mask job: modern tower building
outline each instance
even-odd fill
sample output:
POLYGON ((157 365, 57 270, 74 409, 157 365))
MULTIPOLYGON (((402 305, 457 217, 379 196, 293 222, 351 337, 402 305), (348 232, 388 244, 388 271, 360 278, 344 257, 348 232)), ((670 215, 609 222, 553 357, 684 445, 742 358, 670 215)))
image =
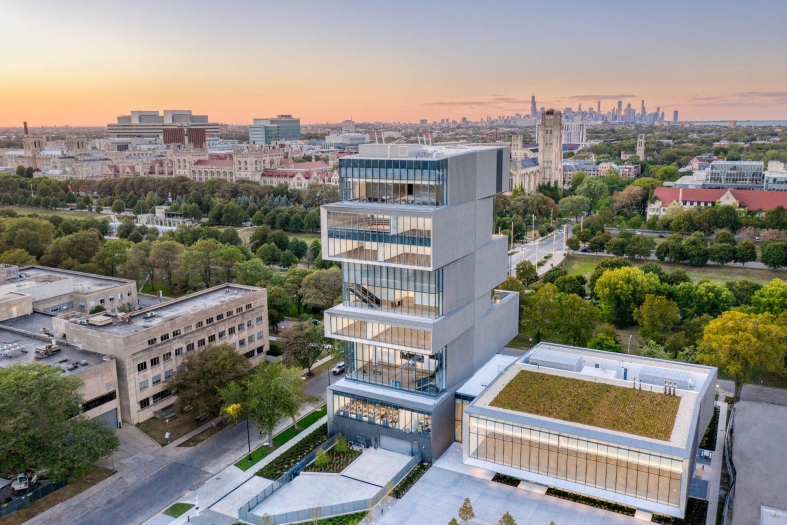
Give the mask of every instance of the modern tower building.
POLYGON ((405 453, 420 451, 426 460, 436 459, 455 439, 454 391, 516 335, 518 322, 518 294, 493 290, 506 276, 507 238, 493 235, 493 197, 509 189, 509 147, 437 147, 417 145, 361 144, 357 155, 340 159, 340 202, 321 207, 323 258, 342 263, 343 284, 341 304, 325 311, 325 335, 344 341, 346 377, 328 388, 328 431, 405 453))
POLYGON ((536 118, 538 114, 535 95, 533 93, 531 96, 531 117, 536 118))
POLYGON ((619 100, 617 103, 617 121, 619 122, 623 120, 622 113, 623 110, 622 101, 619 100))
POLYGON ((539 153, 538 151, 539 163, 542 171, 541 176, 541 184, 547 184, 552 185, 556 183, 562 185, 563 181, 562 167, 563 163, 563 154, 562 150, 563 142, 563 129, 561 112, 553 109, 550 109, 542 113, 538 133, 539 153))
POLYGON ((673 117, 673 123, 677 123, 679 122, 678 117, 678 110, 674 110, 673 117))
POLYGON ((275 118, 254 119, 253 124, 249 126, 249 142, 253 144, 270 144, 279 141, 301 140, 301 127, 299 118, 294 118, 290 115, 279 115, 275 118))

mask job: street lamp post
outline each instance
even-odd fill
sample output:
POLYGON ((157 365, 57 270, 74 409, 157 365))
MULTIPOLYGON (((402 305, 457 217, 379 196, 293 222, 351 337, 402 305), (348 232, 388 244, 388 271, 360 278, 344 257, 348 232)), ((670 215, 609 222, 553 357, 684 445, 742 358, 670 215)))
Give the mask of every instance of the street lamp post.
POLYGON ((250 419, 247 414, 246 422, 247 420, 247 438, 249 455, 248 460, 250 463, 252 460, 251 450, 250 443, 250 432, 249 419, 250 419))

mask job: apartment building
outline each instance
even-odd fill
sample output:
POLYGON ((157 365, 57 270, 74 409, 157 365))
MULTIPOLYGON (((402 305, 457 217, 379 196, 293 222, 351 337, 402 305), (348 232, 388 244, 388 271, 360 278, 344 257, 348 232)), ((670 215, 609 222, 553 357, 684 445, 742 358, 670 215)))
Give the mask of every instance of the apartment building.
POLYGON ((495 286, 506 279, 507 238, 493 235, 493 197, 509 189, 509 147, 436 147, 417 145, 361 144, 357 155, 339 159, 340 202, 321 206, 323 258, 342 263, 343 281, 342 303, 325 312, 325 336, 344 341, 346 377, 328 388, 329 433, 340 432, 354 440, 362 439, 385 448, 407 453, 418 449, 426 460, 436 459, 454 440, 454 391, 516 335, 518 327, 518 293, 493 291, 495 286))
POLYGON ((269 344, 266 290, 258 288, 226 283, 182 298, 124 315, 112 316, 103 314, 88 316, 68 312, 52 319, 55 334, 64 334, 65 339, 88 350, 97 349, 113 357, 117 364, 119 402, 122 421, 135 424, 154 416, 155 412, 164 413, 172 410, 176 397, 166 382, 178 371, 185 356, 208 345, 228 343, 254 365, 264 360, 269 344))

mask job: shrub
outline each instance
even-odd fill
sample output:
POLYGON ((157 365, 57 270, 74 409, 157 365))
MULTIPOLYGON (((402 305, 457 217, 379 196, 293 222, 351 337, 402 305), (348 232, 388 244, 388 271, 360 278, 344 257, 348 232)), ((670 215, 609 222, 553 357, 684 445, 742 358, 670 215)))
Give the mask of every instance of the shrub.
POLYGON ((546 493, 547 495, 591 506, 605 510, 630 516, 634 516, 636 512, 635 508, 619 504, 604 500, 594 498, 571 492, 549 487, 546 493))
POLYGON ((327 466, 330 462, 330 458, 328 454, 322 448, 318 448, 316 453, 316 457, 314 463, 316 466, 321 468, 327 466))
POLYGON ((518 478, 497 473, 493 476, 492 481, 511 486, 516 487, 520 484, 521 480, 518 478))
POLYGON ((391 494, 394 498, 401 499, 406 493, 428 470, 431 466, 431 463, 421 462, 412 469, 394 488, 391 492, 391 494))
POLYGON ((256 475, 273 480, 277 479, 313 450, 324 443, 327 439, 327 424, 320 425, 320 427, 297 443, 270 463, 258 471, 256 475))
POLYGON ((336 451, 342 454, 346 453, 348 451, 349 447, 347 439, 341 434, 337 439, 335 446, 336 451))

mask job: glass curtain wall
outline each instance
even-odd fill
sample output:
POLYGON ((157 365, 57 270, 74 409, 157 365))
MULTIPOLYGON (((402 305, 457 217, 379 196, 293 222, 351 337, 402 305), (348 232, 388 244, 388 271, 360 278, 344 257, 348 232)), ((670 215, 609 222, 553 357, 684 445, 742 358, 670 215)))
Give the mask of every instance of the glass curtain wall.
POLYGON ((431 433, 431 418, 429 414, 411 409, 379 401, 351 395, 334 392, 333 396, 335 415, 372 424, 395 429, 405 432, 430 437, 431 433))
POLYGON ((330 315, 330 333, 336 335, 373 341, 381 343, 429 351, 431 350, 431 332, 428 331, 376 322, 330 315))
POLYGON ((327 215, 328 225, 328 254, 332 256, 351 259, 419 266, 431 266, 431 239, 432 221, 431 217, 414 217, 393 215, 337 212, 329 211, 327 215))
POLYGON ((376 266, 345 262, 342 266, 343 272, 343 305, 355 307, 365 307, 410 315, 435 318, 442 314, 442 300, 443 270, 430 271, 376 266))
POLYGON ((498 420, 469 416, 469 451, 470 457, 618 493, 679 508, 682 470, 682 460, 665 457, 588 440, 529 428, 498 420))
POLYGON ((439 160, 360 159, 354 158, 340 159, 340 200, 346 201, 433 206, 441 206, 447 204, 447 179, 448 163, 447 159, 439 160))
POLYGON ((446 351, 445 347, 433 355, 427 355, 354 342, 344 342, 346 370, 345 377, 350 380, 409 391, 415 393, 436 397, 445 390, 445 369, 446 351))

